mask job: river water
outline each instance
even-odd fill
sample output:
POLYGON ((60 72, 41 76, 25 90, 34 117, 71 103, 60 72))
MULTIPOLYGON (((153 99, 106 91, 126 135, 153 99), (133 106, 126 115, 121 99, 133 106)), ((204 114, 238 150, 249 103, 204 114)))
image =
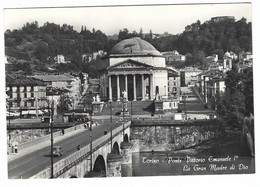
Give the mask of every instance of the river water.
POLYGON ((132 153, 132 164, 122 165, 122 176, 159 176, 182 175, 203 175, 226 174, 244 174, 255 173, 255 161, 254 157, 250 156, 249 152, 244 145, 241 144, 239 136, 235 135, 211 141, 199 146, 194 147, 190 149, 186 149, 177 151, 167 152, 150 152, 132 153))

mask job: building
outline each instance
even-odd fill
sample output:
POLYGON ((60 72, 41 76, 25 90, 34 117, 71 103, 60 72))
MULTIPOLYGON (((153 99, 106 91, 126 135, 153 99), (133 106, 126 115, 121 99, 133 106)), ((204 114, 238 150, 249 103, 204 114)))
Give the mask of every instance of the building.
POLYGON ((175 50, 173 51, 162 52, 162 54, 165 58, 166 60, 166 64, 170 64, 176 62, 185 62, 186 60, 186 59, 185 55, 182 55, 178 53, 179 52, 175 50))
POLYGON ((203 71, 197 68, 191 67, 185 67, 185 68, 180 70, 180 86, 182 87, 191 85, 195 85, 197 81, 197 75, 203 71))
POLYGON ((52 74, 48 75, 37 75, 33 76, 34 78, 42 81, 46 84, 47 88, 52 87, 52 88, 56 88, 65 89, 69 91, 68 95, 72 98, 74 98, 75 105, 77 105, 81 96, 82 88, 82 86, 80 78, 78 76, 74 76, 69 74, 52 74))
POLYGON ((223 57, 223 70, 224 72, 228 71, 232 69, 232 59, 233 61, 232 57, 229 52, 226 52, 223 57))
POLYGON ((168 73, 168 94, 169 98, 178 99, 179 101, 180 93, 180 83, 179 72, 177 70, 173 69, 173 71, 168 73))
POLYGON ((212 54, 212 55, 205 58, 205 62, 209 64, 213 63, 217 63, 218 61, 218 55, 216 54, 212 54))
POLYGON ((245 52, 243 51, 239 53, 238 58, 239 62, 242 62, 246 64, 247 63, 252 63, 253 56, 251 52, 245 52))
POLYGON ((229 21, 227 20, 231 21, 235 21, 235 17, 233 16, 220 16, 216 17, 212 17, 211 20, 212 21, 217 23, 223 21, 229 21))
POLYGON ((110 52, 109 57, 109 65, 106 70, 106 73, 100 76, 101 82, 101 98, 108 98, 108 100, 120 100, 123 91, 127 92, 126 99, 129 100, 154 100, 158 96, 163 99, 168 99, 168 77, 173 76, 178 76, 178 72, 173 69, 166 67, 165 59, 163 55, 158 51, 149 43, 137 37, 133 38, 127 39, 121 41, 114 46, 110 52))
POLYGON ((65 61, 65 59, 64 55, 60 55, 62 54, 58 55, 54 58, 56 64, 62 64, 71 63, 71 61, 65 61))
POLYGON ((216 94, 221 94, 225 92, 225 82, 224 75, 223 71, 221 71, 217 69, 211 69, 207 71, 199 74, 197 76, 198 80, 196 85, 199 92, 203 97, 204 98, 204 102, 212 106, 212 109, 214 109, 214 107, 212 101, 216 101, 215 100, 211 98, 215 98, 216 94))
POLYGON ((11 111, 18 111, 22 113, 20 114, 34 114, 37 116, 43 113, 39 110, 45 107, 46 107, 46 84, 43 82, 39 80, 33 78, 25 77, 18 77, 14 78, 10 76, 7 75, 6 80, 6 89, 8 105, 9 106, 11 111))
POLYGON ((93 61, 91 60, 96 60, 101 58, 107 55, 107 52, 103 51, 104 50, 99 50, 99 51, 91 53, 85 53, 81 55, 82 61, 82 62, 87 63, 93 61))

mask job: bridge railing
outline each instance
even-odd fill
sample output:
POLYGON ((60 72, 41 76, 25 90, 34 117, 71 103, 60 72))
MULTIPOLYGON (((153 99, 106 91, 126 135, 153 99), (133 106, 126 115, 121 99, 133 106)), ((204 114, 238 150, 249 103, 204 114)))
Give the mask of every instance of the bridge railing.
POLYGON ((212 123, 216 123, 217 121, 217 119, 205 119, 189 120, 183 121, 175 120, 171 120, 166 118, 162 119, 158 119, 142 118, 143 119, 136 120, 132 120, 132 126, 152 126, 157 125, 155 126, 162 125, 171 125, 169 126, 178 125, 194 125, 198 124, 199 125, 212 123))
MULTIPOLYGON (((84 159, 86 159, 90 154, 90 146, 89 144, 85 146, 78 151, 57 162, 53 165, 54 169, 54 178, 58 177, 59 176, 78 163, 84 159)), ((105 135, 92 142, 92 146, 93 152, 105 144, 110 140, 110 135, 109 133, 105 135)), ((31 177, 29 178, 50 178, 51 173, 50 170, 50 166, 42 171, 31 177)), ((119 134, 123 131, 123 125, 118 126, 120 127, 115 128, 112 132, 113 137, 117 136, 119 134)), ((131 122, 129 121, 124 124, 124 128, 127 129, 129 126, 130 128, 131 122)))

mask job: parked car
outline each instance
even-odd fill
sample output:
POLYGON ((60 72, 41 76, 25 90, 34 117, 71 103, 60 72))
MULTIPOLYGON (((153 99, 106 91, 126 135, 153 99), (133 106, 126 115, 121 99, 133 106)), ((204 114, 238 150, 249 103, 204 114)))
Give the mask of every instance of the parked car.
POLYGON ((59 157, 63 155, 63 151, 61 147, 62 146, 54 146, 53 149, 53 156, 58 156, 59 157))

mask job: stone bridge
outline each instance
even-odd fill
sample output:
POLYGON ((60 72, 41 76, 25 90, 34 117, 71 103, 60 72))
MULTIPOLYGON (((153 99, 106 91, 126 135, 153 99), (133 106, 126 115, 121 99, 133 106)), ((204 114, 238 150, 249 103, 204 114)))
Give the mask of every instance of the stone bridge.
MULTIPOLYGON (((96 177, 108 177, 121 176, 121 164, 132 164, 131 149, 132 145, 129 141, 130 137, 130 128, 131 122, 129 121, 124 124, 118 127, 112 131, 112 139, 111 136, 111 132, 109 132, 105 135, 94 141, 88 145, 82 148, 78 151, 59 161, 54 164, 53 168, 53 172, 54 178, 73 178, 96 177)), ((51 178, 51 168, 49 167, 31 177, 32 178, 51 178)))

